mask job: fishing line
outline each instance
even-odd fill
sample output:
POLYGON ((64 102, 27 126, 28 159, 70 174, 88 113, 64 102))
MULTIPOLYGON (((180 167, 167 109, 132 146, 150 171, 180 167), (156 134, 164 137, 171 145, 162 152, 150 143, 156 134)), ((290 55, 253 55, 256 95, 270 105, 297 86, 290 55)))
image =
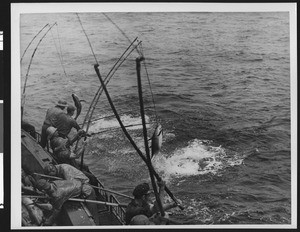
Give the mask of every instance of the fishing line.
POLYGON ((81 21, 78 13, 76 13, 77 16, 82 29, 87 39, 91 50, 95 60, 98 65, 98 62, 95 54, 90 41, 86 33, 86 31, 85 31, 81 21))
MULTIPOLYGON (((95 106, 97 103, 102 93, 100 87, 96 94, 93 100, 91 105, 90 106, 85 118, 84 121, 83 126, 89 116, 89 121, 87 125, 86 132, 88 131, 91 118, 95 108, 95 106), (93 102, 96 100, 96 103, 93 102), (91 110, 92 108, 92 112, 91 110), (90 117, 89 115, 90 113, 90 117)), ((100 65, 99 64, 96 57, 89 39, 84 29, 78 13, 76 13, 77 16, 82 29, 87 39, 92 52, 96 62, 96 64, 100 65)), ((135 41, 137 39, 135 39, 125 51, 117 62, 119 62, 119 61, 122 57, 135 41)), ((112 76, 113 76, 114 72, 113 73, 110 78, 107 74, 107 76, 105 79, 107 80, 106 84, 108 84, 109 81, 112 76)), ((121 63, 121 64, 125 61, 128 56, 126 56, 121 63)), ((116 64, 115 64, 109 73, 115 68, 116 64)), ((78 144, 78 142, 77 141, 76 148, 78 144)), ((119 65, 116 69, 121 66, 119 65)), ((131 52, 128 54, 131 54, 132 50, 131 52)))
MULTIPOLYGON (((156 123, 158 123, 158 118, 156 108, 156 106, 153 93, 151 85, 149 76, 146 63, 146 60, 144 60, 144 67, 146 72, 146 76, 148 81, 149 86, 152 100, 153 104, 154 111, 155 113, 156 123)), ((140 45, 142 52, 143 50, 142 44, 141 43, 141 47, 140 45)))
MULTIPOLYGON (((117 68, 114 71, 108 78, 108 75, 105 79, 106 82, 105 83, 106 86, 110 80, 113 76, 114 74, 117 70, 123 63, 132 52, 135 48, 132 48, 132 49, 128 55, 127 53, 127 56, 123 59, 121 63, 119 63, 117 68)), ((96 107, 96 106, 103 91, 103 90, 102 86, 100 86, 96 101, 96 103, 94 103, 93 110, 89 119, 88 125, 89 127, 90 121, 92 117, 93 112, 96 107)))
POLYGON ((33 38, 28 45, 24 51, 20 61, 21 64, 23 59, 23 58, 25 54, 27 51, 27 50, 32 43, 35 38, 48 26, 50 26, 48 22, 33 38))
MULTIPOLYGON (((56 49, 57 54, 61 65, 64 73, 67 78, 69 79, 69 78, 66 73, 63 63, 62 53, 61 51, 61 47, 59 52, 59 49, 58 51, 57 45, 55 41, 55 39, 53 35, 52 30, 51 32, 52 37, 54 44, 54 45, 56 49)), ((57 32, 58 34, 58 29, 57 32)), ((59 43, 60 45, 60 40, 59 43)), ((59 38, 59 35, 58 36, 59 38)))
MULTIPOLYGON (((112 19, 104 13, 102 14, 117 28, 128 41, 131 42, 131 41, 124 31, 115 23, 114 23, 112 19)), ((138 48, 136 48, 136 50, 138 54, 138 55, 142 57, 142 53, 140 52, 138 48)))
MULTIPOLYGON (((152 100, 154 108, 156 120, 156 124, 158 122, 158 118, 157 114, 156 107, 153 95, 152 89, 150 83, 150 81, 148 73, 146 66, 146 64, 144 61, 144 66, 146 71, 148 82, 149 84, 152 97, 152 100)), ((104 13, 102 14, 119 30, 126 39, 130 42, 130 39, 129 38, 123 30, 114 22, 113 21, 111 18, 104 13)), ((140 51, 137 47, 136 50, 138 54, 140 57, 144 57, 143 55, 143 51, 140 51)), ((140 48, 141 46, 141 50, 143 49, 141 45, 140 48)))
POLYGON ((22 106, 24 110, 25 100, 25 94, 26 88, 28 77, 29 72, 32 62, 34 56, 36 52, 38 47, 47 34, 52 28, 52 27, 58 23, 55 22, 45 33, 41 39, 39 41, 32 54, 29 64, 25 78, 23 89, 23 95, 24 101, 23 99, 22 106))
MULTIPOLYGON (((114 74, 118 69, 125 61, 127 58, 139 44, 140 42, 132 48, 131 49, 125 57, 124 59, 124 56, 124 55, 132 45, 135 41, 136 40, 134 40, 121 56, 119 60, 117 62, 118 64, 113 67, 115 67, 114 69, 112 68, 105 78, 104 81, 105 81, 105 85, 107 85, 114 74), (119 62, 122 57, 123 59, 121 62, 119 62)), ((91 121, 92 115, 95 109, 101 95, 103 91, 103 88, 101 84, 93 100, 89 110, 84 121, 84 124, 89 116, 89 120, 87 124, 86 132, 87 132, 91 121), (89 115, 90 113, 90 117, 89 115)))

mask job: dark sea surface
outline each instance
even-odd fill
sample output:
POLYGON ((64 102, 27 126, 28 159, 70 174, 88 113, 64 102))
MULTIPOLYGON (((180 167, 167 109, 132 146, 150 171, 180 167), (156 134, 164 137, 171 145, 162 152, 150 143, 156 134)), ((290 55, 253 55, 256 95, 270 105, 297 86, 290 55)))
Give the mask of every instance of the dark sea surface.
MULTIPOLYGON (((170 211, 173 217, 190 224, 291 224, 291 127, 289 14, 284 12, 261 12, 257 13, 106 13, 131 41, 137 37, 142 43, 147 70, 142 70, 146 118, 149 123, 148 137, 152 135, 155 115, 147 78, 148 73, 154 98, 156 112, 164 131, 162 151, 153 159, 153 166, 176 197, 181 200, 186 210, 174 209, 170 211)), ((32 123, 40 131, 47 109, 61 99, 72 103, 71 93, 75 93, 84 100, 82 112, 77 121, 81 124, 100 83, 93 66, 96 62, 76 15, 77 14, 25 14, 21 16, 20 40, 21 56, 31 40, 46 23, 57 23, 37 47, 38 42, 46 30, 40 34, 25 53, 21 68, 23 86, 32 53, 37 48, 28 73, 24 119, 32 123)), ((113 117, 93 121, 88 132, 96 134, 89 138, 85 161, 106 187, 129 195, 137 184, 150 181, 149 174, 146 166, 118 127, 117 121, 113 117)), ((105 77, 129 44, 124 34, 101 13, 81 13, 79 16, 100 66, 101 75, 105 77)), ((140 124, 135 61, 138 54, 134 51, 116 72, 108 85, 108 90, 125 125, 140 124)), ((93 120, 113 114, 103 92, 94 113, 93 120)), ((144 144, 140 126, 127 128, 130 134, 142 150, 144 144)), ((128 199, 118 198, 123 203, 128 199)))

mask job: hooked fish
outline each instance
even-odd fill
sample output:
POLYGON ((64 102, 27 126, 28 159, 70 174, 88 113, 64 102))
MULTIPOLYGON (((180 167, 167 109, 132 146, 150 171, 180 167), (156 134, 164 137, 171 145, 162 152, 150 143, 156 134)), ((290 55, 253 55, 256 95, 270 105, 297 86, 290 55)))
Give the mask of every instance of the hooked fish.
POLYGON ((80 115, 82 107, 81 102, 82 101, 84 100, 79 100, 79 99, 77 95, 73 93, 72 96, 76 109, 77 109, 76 112, 75 121, 79 115, 80 115))
POLYGON ((151 141, 151 158, 153 158, 153 156, 159 153, 161 149, 162 143, 162 139, 163 133, 162 126, 159 124, 158 124, 152 136, 151 141))

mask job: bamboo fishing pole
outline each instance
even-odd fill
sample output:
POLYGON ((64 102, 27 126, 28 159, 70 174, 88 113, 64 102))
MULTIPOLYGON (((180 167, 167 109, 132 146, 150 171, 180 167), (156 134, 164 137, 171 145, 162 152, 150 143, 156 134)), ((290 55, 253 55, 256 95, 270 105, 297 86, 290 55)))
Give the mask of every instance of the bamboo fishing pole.
MULTIPOLYGON (((140 62, 144 60, 144 57, 138 57, 140 58, 136 58, 136 62, 137 78, 138 87, 139 99, 141 116, 143 128, 143 132, 144 138, 145 149, 148 165, 148 166, 152 166, 150 154, 149 149, 147 133, 145 118, 144 106, 143 101, 143 95, 142 88, 140 71, 141 67, 140 62)), ((158 204, 161 215, 163 216, 165 215, 161 200, 159 195, 154 177, 154 175, 151 168, 149 168, 149 172, 152 185, 155 195, 156 201, 158 204)))
MULTIPOLYGON (((88 131, 91 119, 97 103, 102 93, 101 86, 100 87, 91 103, 84 120, 82 127, 83 128, 85 124, 87 119, 89 119, 86 128, 86 134, 88 131)), ((109 81, 113 75, 120 66, 126 59, 133 50, 133 48, 130 52, 123 60, 120 65, 116 68, 115 68, 116 66, 124 55, 129 49, 132 45, 137 39, 137 36, 136 38, 124 52, 115 64, 106 77, 106 83, 107 85, 109 81), (109 76, 110 74, 113 70, 115 70, 114 71, 110 77, 109 76)), ((78 13, 76 13, 78 19, 84 34, 85 34, 86 37, 93 55, 96 62, 99 65, 95 54, 91 43, 81 21, 78 13)), ((84 153, 82 153, 81 157, 81 161, 80 170, 82 170, 83 166, 84 153)), ((78 144, 79 141, 77 141, 75 148, 77 148, 78 144)), ((86 141, 86 136, 85 139, 86 141)))
POLYGON ((39 41, 32 54, 29 64, 25 78, 23 90, 23 94, 24 98, 22 104, 23 104, 22 107, 24 111, 25 99, 25 93, 28 77, 29 72, 32 62, 34 56, 36 52, 38 47, 47 34, 52 28, 52 27, 58 23, 55 22, 45 33, 39 41))
MULTIPOLYGON (((127 131, 122 122, 111 99, 109 94, 107 90, 103 80, 100 74, 100 72, 98 68, 99 65, 95 63, 94 68, 98 77, 99 78, 110 105, 123 131, 127 138, 130 142, 139 155, 143 160, 151 171, 152 171, 157 180, 159 181, 163 180, 161 178, 156 172, 152 166, 149 166, 146 158, 137 146, 127 131)), ((165 185, 165 190, 168 194, 173 200, 182 211, 184 209, 169 189, 165 185)))
MULTIPOLYGON (((137 37, 136 37, 123 53, 109 72, 106 76, 104 80, 105 84, 107 85, 114 74, 120 66, 124 63, 127 58, 132 52, 139 43, 133 47, 125 57, 125 59, 124 56, 126 53, 137 39, 137 37), (123 60, 120 59, 122 59, 123 57, 123 60)), ((98 102, 101 95, 103 91, 102 85, 100 85, 100 86, 96 93, 88 110, 85 118, 83 124, 83 126, 88 119, 86 131, 88 131, 89 125, 90 124, 93 113, 96 107, 97 102, 98 102)))
POLYGON ((47 23, 33 38, 28 45, 24 51, 20 60, 20 63, 22 63, 23 58, 29 47, 32 43, 35 38, 48 26, 49 26, 49 23, 47 23))
MULTIPOLYGON (((96 107, 96 105, 103 91, 103 88, 100 88, 103 86, 100 86, 92 102, 84 120, 83 126, 81 127, 84 127, 84 125, 88 117, 89 117, 88 122, 86 128, 86 133, 88 131, 92 116, 94 111, 96 107)), ((131 50, 121 62, 122 63, 119 63, 117 68, 115 68, 113 73, 111 74, 112 71, 114 67, 111 70, 108 74, 105 79, 106 83, 104 84, 107 85, 112 77, 116 71, 132 52, 135 48, 137 46, 141 43, 140 42, 136 45, 131 50)), ((117 62, 120 60, 136 40, 137 38, 130 44, 130 45, 122 55, 117 62)), ((83 164, 84 152, 81 157, 81 164, 80 168, 82 171, 83 164)), ((76 148, 78 145, 78 141, 76 144, 76 148)))
MULTIPOLYGON (((109 202, 93 200, 84 199, 76 198, 70 198, 66 200, 68 201, 72 201, 86 203, 91 203, 103 205, 113 206, 117 207, 121 207, 126 208, 127 206, 127 204, 121 204, 109 202)), ((28 195, 24 195, 21 197, 28 198, 32 198, 43 199, 47 199, 50 197, 46 196, 40 196, 28 195)))

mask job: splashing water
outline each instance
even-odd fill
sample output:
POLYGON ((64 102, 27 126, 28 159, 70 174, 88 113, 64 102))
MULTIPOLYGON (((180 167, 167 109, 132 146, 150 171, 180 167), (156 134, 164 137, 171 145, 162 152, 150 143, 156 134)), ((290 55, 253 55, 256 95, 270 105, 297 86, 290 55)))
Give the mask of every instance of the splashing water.
POLYGON ((208 174, 209 173, 214 175, 219 174, 219 171, 229 166, 239 165, 243 163, 243 158, 238 155, 234 155, 229 157, 226 153, 225 149, 220 146, 216 147, 208 145, 210 141, 194 139, 195 140, 190 141, 186 147, 175 150, 173 154, 167 157, 163 156, 164 155, 154 157, 153 162, 154 165, 158 170, 163 171, 166 177, 184 177, 191 176, 208 174))

